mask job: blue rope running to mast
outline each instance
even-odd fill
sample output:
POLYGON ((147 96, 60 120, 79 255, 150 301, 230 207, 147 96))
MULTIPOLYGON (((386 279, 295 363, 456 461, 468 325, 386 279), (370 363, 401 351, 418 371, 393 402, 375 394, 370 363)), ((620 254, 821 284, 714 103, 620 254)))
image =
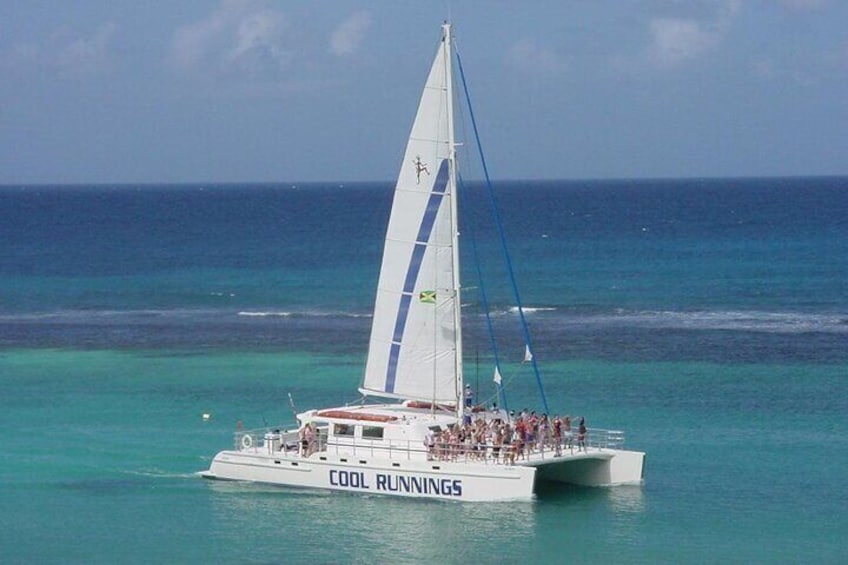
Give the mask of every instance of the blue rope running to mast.
POLYGON ((456 57, 471 122, 485 178, 493 214, 495 218, 501 242, 501 246, 506 266, 508 271, 526 345, 537 382, 545 413, 549 413, 548 405, 541 376, 533 350, 529 330, 520 297, 511 259, 506 244, 506 240, 500 215, 489 174, 480 139, 461 60, 459 53, 455 50, 456 57))
MULTIPOLYGON (((495 337, 489 304, 481 268, 476 238, 472 223, 468 222, 471 244, 480 289, 481 299, 486 319, 487 329, 490 339, 495 365, 495 369, 501 380, 496 380, 499 400, 503 409, 508 411, 505 389, 502 382, 502 375, 500 369, 500 362, 499 353, 495 337)), ((465 187, 460 175, 458 182, 464 186, 458 191, 464 207, 467 198, 465 195, 465 187)))

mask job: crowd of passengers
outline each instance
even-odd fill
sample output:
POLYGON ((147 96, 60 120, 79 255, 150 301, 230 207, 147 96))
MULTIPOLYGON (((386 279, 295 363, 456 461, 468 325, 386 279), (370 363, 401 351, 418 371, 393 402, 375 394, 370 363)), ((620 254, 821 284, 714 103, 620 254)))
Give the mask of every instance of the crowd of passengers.
MULTIPOLYGON (((518 414, 511 412, 506 420, 499 418, 488 420, 481 418, 472 421, 467 415, 463 424, 455 424, 439 432, 430 429, 424 441, 430 460, 447 460, 454 461, 458 458, 485 459, 490 458, 499 463, 512 464, 517 460, 525 459, 532 452, 553 450, 555 456, 561 456, 563 448, 574 451, 575 445, 578 452, 586 450, 587 431, 584 417, 579 418, 576 434, 572 429, 572 419, 567 415, 562 418, 557 415, 551 420, 545 413, 538 417, 535 411, 529 413, 525 410, 518 414)), ((301 456, 308 457, 317 450, 317 431, 314 423, 306 423, 298 432, 298 451, 301 456)))
POLYGON ((462 425, 456 424, 439 432, 430 429, 425 440, 429 459, 448 460, 454 461, 458 458, 484 459, 491 458, 496 462, 514 464, 516 460, 525 459, 531 452, 553 450, 555 456, 561 456, 563 447, 573 452, 576 442, 577 452, 585 451, 587 431, 584 418, 580 417, 575 438, 570 416, 549 418, 546 413, 538 417, 534 411, 528 414, 525 410, 516 416, 513 412, 507 420, 495 419, 488 421, 481 418, 473 422, 466 418, 462 425))

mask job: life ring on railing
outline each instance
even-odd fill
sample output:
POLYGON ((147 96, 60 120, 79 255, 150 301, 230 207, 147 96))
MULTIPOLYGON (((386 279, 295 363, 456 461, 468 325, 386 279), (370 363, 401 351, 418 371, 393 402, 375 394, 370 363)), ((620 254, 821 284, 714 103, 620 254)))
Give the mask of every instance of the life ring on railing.
POLYGON ((242 448, 244 449, 248 449, 252 447, 253 443, 252 437, 248 434, 244 434, 241 438, 240 443, 242 448))

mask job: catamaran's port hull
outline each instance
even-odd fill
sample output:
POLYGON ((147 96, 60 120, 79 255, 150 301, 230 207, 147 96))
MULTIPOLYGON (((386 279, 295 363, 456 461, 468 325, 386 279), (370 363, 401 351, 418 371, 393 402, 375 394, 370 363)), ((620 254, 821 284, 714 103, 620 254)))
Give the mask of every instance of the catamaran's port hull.
POLYGON ((260 450, 221 451, 214 459, 209 470, 201 474, 204 478, 253 482, 278 485, 408 497, 464 501, 528 500, 533 498, 536 468, 522 466, 474 465, 441 461, 414 461, 368 460, 351 457, 334 458, 270 456, 260 450))
POLYGON ((537 480, 542 481, 556 482, 587 486, 640 485, 643 481, 645 453, 623 450, 590 448, 588 452, 568 453, 558 458, 548 458, 543 461, 526 463, 537 469, 537 480))
POLYGON ((201 474, 204 478, 252 482, 292 487, 309 488, 420 498, 469 501, 525 500, 533 498, 535 481, 555 482, 588 486, 638 485, 643 483, 644 453, 631 451, 607 449, 590 449, 588 453, 566 453, 561 457, 534 461, 520 462, 515 466, 495 465, 473 465, 440 461, 370 461, 353 457, 321 457, 274 456, 259 449, 221 452, 215 457, 209 470, 201 474))

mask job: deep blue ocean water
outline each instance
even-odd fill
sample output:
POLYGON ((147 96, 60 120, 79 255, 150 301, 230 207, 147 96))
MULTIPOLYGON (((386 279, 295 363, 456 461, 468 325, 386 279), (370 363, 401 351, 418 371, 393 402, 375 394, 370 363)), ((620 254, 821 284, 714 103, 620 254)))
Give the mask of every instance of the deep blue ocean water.
MULTIPOLYGON (((0 420, 6 433, 0 458, 0 562, 358 562, 562 561, 607 562, 844 562, 848 555, 848 490, 844 485, 848 463, 848 178, 503 182, 495 185, 505 230, 552 410, 586 416, 591 426, 626 429, 629 447, 648 452, 643 488, 546 488, 533 503, 459 504, 411 501, 209 482, 195 476, 230 439, 237 420, 252 428, 290 421, 289 391, 300 409, 352 401, 363 370, 373 298, 391 195, 391 184, 0 187, 0 420)), ((508 368, 510 406, 539 408, 534 378, 527 373, 513 309, 483 191, 468 186, 462 235, 466 314, 466 376, 485 399, 492 385, 471 251, 476 248, 508 368)))

